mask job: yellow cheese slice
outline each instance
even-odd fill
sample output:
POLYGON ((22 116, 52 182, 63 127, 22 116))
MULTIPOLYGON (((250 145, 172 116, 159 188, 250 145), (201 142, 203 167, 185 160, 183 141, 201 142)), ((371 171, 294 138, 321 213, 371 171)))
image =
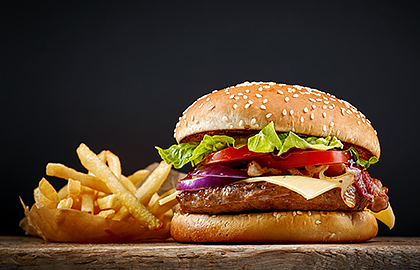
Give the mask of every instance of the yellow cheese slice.
POLYGON ((305 176, 295 176, 287 175, 285 176, 271 176, 255 177, 242 180, 244 182, 250 183, 254 182, 265 181, 285 187, 301 195, 308 200, 316 197, 332 189, 337 188, 341 188, 343 182, 338 178, 331 180, 323 180, 305 176))
POLYGON ((394 227, 395 223, 395 216, 392 209, 391 205, 389 204, 388 208, 384 210, 377 213, 371 211, 372 214, 379 220, 389 227, 389 229, 392 229, 394 227))

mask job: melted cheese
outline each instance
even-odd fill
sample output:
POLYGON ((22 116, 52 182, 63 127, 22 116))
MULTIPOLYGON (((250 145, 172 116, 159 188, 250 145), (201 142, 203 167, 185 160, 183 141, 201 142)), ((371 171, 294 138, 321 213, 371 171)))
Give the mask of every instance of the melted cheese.
POLYGON ((389 204, 388 208, 384 210, 377 213, 371 211, 372 214, 379 220, 389 227, 389 229, 392 229, 394 227, 395 223, 395 216, 392 209, 391 205, 389 204))
POLYGON ((342 179, 336 178, 333 180, 323 180, 309 177, 305 176, 295 176, 288 175, 284 176, 271 176, 255 177, 243 180, 243 182, 251 183, 254 182, 266 181, 277 185, 285 187, 301 195, 308 200, 316 197, 332 189, 342 187, 342 179))

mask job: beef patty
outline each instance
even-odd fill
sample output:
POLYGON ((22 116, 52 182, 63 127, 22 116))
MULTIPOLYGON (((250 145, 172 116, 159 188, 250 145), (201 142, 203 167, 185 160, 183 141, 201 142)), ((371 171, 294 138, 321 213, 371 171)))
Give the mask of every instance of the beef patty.
POLYGON ((190 191, 185 191, 178 195, 177 199, 180 205, 180 211, 183 213, 201 213, 212 214, 231 213, 246 212, 255 210, 264 211, 286 210, 343 211, 359 211, 365 209, 369 201, 364 198, 353 188, 355 204, 353 208, 348 207, 343 201, 341 197, 341 189, 336 188, 322 194, 312 199, 307 200, 299 194, 286 188, 267 182, 255 182, 253 183, 236 183, 224 186, 212 187, 205 189, 190 191))

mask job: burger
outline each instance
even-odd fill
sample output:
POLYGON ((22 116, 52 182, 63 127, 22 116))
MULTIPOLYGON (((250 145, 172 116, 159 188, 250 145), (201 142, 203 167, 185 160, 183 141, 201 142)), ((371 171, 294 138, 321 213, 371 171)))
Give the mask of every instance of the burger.
POLYGON ((351 104, 334 96, 312 88, 295 85, 259 82, 246 82, 213 92, 200 98, 184 111, 173 133, 177 143, 166 149, 156 147, 163 160, 179 169, 191 163, 191 169, 185 178, 178 181, 176 192, 160 202, 178 200, 179 207, 171 222, 171 236, 178 242, 290 242, 305 243, 328 242, 357 242, 366 241, 376 236, 378 229, 377 218, 392 228, 395 220, 387 195, 388 189, 382 185, 381 181, 370 176, 366 169, 378 161, 380 154, 380 146, 377 134, 370 121, 351 104))

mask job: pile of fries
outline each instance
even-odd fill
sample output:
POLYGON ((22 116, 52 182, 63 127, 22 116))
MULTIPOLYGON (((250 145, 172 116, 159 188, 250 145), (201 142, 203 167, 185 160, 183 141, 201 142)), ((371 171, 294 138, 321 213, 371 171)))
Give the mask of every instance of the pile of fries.
MULTIPOLYGON (((127 177, 122 174, 120 158, 107 149, 97 155, 82 143, 77 149, 77 154, 83 166, 87 169, 87 173, 79 172, 62 164, 56 163, 47 164, 46 172, 47 176, 53 176, 65 179, 69 182, 57 192, 53 186, 43 177, 38 186, 34 191, 35 204, 30 209, 22 203, 25 209, 25 217, 19 225, 29 234, 40 236, 46 241, 69 242, 128 242, 143 241, 151 239, 165 239, 169 237, 170 221, 173 215, 172 209, 176 204, 175 200, 161 205, 159 200, 175 192, 174 186, 159 196, 158 191, 162 192, 161 187, 171 172, 171 166, 163 161, 150 173, 147 169, 142 169, 127 177), (141 183, 140 188, 136 187, 141 183)), ((175 182, 183 175, 177 175, 175 182)))

